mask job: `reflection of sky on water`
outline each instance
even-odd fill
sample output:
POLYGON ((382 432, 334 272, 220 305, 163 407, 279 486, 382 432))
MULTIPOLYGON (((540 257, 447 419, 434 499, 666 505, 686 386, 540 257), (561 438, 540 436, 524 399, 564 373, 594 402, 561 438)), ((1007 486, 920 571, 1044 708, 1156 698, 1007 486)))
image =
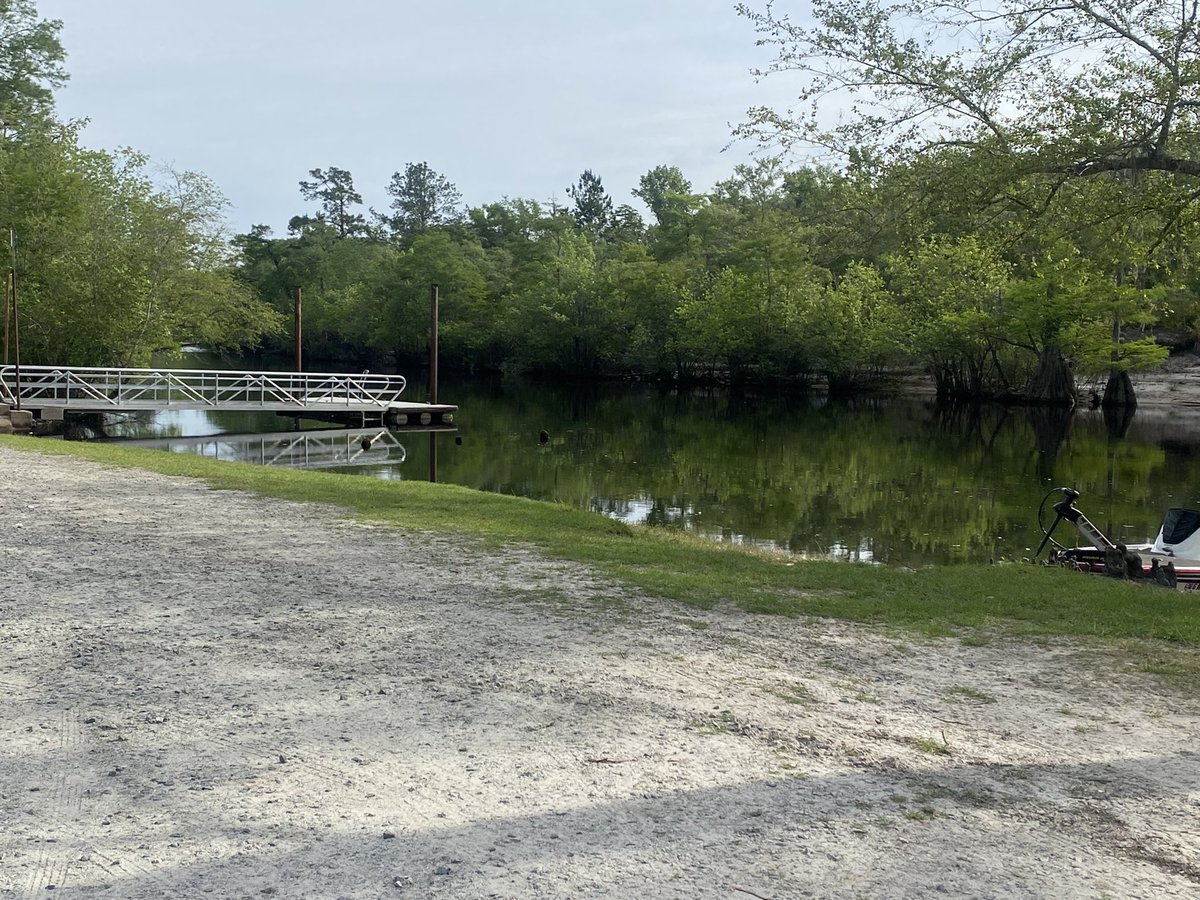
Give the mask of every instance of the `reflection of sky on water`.
MULTIPOLYGON (((776 541, 755 539, 749 535, 711 527, 701 523, 702 511, 689 506, 661 506, 653 497, 643 494, 636 498, 622 501, 593 501, 591 509, 628 525, 674 525, 699 536, 719 542, 773 552, 785 552, 776 541)), ((800 558, 875 562, 875 555, 869 540, 864 539, 855 547, 836 541, 824 551, 794 551, 790 555, 800 558)))
POLYGON ((642 524, 652 519, 660 519, 664 522, 673 523, 681 523, 688 520, 695 515, 695 511, 689 508, 675 507, 660 507, 657 501, 645 494, 635 499, 622 501, 597 501, 593 503, 593 509, 626 524, 642 524))
POLYGON ((136 414, 112 419, 105 430, 109 435, 115 437, 144 438, 178 436, 198 436, 220 434, 226 430, 213 422, 206 410, 168 410, 152 414, 136 414))
MULTIPOLYGON (((213 434, 183 435, 121 440, 122 445, 164 450, 175 453, 199 455, 216 459, 290 468, 335 469, 372 465, 382 471, 404 463, 407 453, 397 434, 380 428, 356 429, 352 428, 330 429, 326 428, 254 434, 213 434)), ((174 420, 165 431, 178 432, 179 418, 171 416, 174 420)), ((164 431, 150 428, 151 433, 164 431)))
POLYGON ((272 413, 238 411, 218 412, 196 409, 180 409, 157 412, 142 412, 109 418, 105 430, 110 437, 141 439, 206 436, 233 433, 253 433, 283 431, 288 430, 292 420, 272 413))

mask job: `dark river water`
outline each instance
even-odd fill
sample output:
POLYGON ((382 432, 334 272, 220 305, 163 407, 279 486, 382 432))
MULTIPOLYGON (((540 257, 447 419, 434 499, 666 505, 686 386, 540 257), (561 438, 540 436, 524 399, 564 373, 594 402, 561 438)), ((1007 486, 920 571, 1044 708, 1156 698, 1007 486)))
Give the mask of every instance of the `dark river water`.
MULTIPOLYGON (((1171 506, 1200 507, 1200 418, 1190 420, 1171 410, 1141 408, 1130 422, 1107 422, 1099 412, 1081 410, 1072 415, 1016 407, 940 408, 931 401, 893 399, 827 400, 821 396, 770 397, 618 386, 581 388, 523 382, 464 381, 443 375, 439 399, 460 406, 457 433, 437 435, 437 480, 485 490, 571 504, 623 520, 689 530, 719 540, 787 550, 800 555, 911 565, 1028 557, 1041 539, 1034 514, 1049 488, 1065 484, 1081 491, 1080 507, 1110 535, 1133 543, 1152 538, 1164 511, 1171 506)), ((292 421, 272 414, 181 412, 119 422, 109 432, 178 452, 324 469, 361 477, 428 480, 431 436, 423 433, 378 434, 364 451, 361 432, 332 432, 321 423, 302 423, 319 433, 288 434, 292 421)), ((406 397, 426 400, 423 385, 410 384, 406 397)))

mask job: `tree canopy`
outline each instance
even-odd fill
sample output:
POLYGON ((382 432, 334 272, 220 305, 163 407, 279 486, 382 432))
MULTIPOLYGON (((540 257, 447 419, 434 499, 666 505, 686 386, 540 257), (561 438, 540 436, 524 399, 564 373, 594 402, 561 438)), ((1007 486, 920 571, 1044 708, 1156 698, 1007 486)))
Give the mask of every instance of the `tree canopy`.
POLYGON ((577 182, 567 188, 567 194, 573 201, 573 214, 576 222, 582 227, 598 234, 603 232, 613 225, 614 211, 612 199, 604 188, 600 177, 596 175, 589 169, 584 169, 577 182))
POLYGON ((31 117, 48 115, 53 109, 53 89, 66 83, 68 76, 63 65, 66 55, 59 38, 62 25, 60 20, 39 20, 33 0, 0 0, 0 121, 10 128, 31 117))
POLYGON ((436 172, 425 162, 407 164, 403 172, 395 172, 385 191, 392 197, 390 205, 391 214, 379 215, 380 221, 387 226, 394 238, 409 244, 417 237, 435 227, 449 224, 457 220, 461 213, 462 196, 454 185, 443 175, 436 172))
POLYGON ((1091 253, 1087 277, 1078 266, 1057 269, 1067 277, 1041 309, 1059 313, 1041 318, 1036 340, 1001 339, 1038 350, 1045 380, 1031 395, 1067 402, 1072 389, 1068 344, 1089 346, 1089 360, 1108 359, 1112 383, 1122 379, 1128 396, 1127 370, 1162 357, 1144 342, 1126 346, 1125 326, 1152 323, 1162 311, 1163 288, 1188 266, 1178 248, 1195 230, 1200 209, 1200 37, 1197 3, 1154 0, 1071 0, 1047 6, 1027 0, 944 0, 931 4, 910 0, 815 0, 804 18, 793 18, 773 2, 761 8, 737 5, 776 57, 760 76, 796 76, 797 103, 789 108, 755 108, 738 132, 774 149, 817 148, 854 170, 915 180, 931 214, 917 226, 931 233, 973 233, 1007 257, 1016 270, 1046 273, 1066 254, 1091 253))
POLYGON ((1162 171, 1200 177, 1200 99, 1200 27, 1196 2, 1167 3, 1162 0, 1072 0, 1046 5, 1026 0, 938 0, 815 0, 810 5, 811 23, 800 24, 770 3, 760 10, 742 2, 737 10, 754 24, 761 43, 776 52, 775 61, 760 74, 801 73, 797 105, 787 110, 756 108, 740 131, 776 145, 800 141, 844 152, 878 151, 893 155, 964 146, 1020 158, 1020 170, 1068 176, 1114 171, 1162 171), (835 108, 849 113, 834 119, 835 108))
MULTIPOLYGON (((362 205, 363 199, 360 193, 355 189, 352 174, 348 171, 331 165, 328 169, 314 168, 309 173, 311 180, 300 180, 299 185, 302 196, 307 200, 320 202, 321 208, 318 216, 332 225, 340 236, 344 237, 365 232, 366 222, 363 214, 352 212, 353 207, 362 205)), ((303 217, 300 218, 297 228, 303 228, 303 217)))

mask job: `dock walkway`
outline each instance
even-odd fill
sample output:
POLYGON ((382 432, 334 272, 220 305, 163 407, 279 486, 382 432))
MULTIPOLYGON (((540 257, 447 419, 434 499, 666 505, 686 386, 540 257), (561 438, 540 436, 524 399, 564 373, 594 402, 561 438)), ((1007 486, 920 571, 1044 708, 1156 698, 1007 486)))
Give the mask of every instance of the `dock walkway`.
POLYGON ((284 415, 361 425, 452 425, 457 406, 408 402, 399 399, 406 386, 406 378, 396 375, 238 371, 150 368, 113 368, 30 366, 0 368, 0 402, 36 413, 40 419, 62 419, 67 412, 96 413, 180 409, 240 410, 273 411, 284 415))

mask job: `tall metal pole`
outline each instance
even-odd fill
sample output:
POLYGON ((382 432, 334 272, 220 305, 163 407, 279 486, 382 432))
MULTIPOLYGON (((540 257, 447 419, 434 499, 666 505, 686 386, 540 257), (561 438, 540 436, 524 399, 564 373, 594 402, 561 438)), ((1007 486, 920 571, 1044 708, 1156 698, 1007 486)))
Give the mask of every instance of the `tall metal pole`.
POLYGON ((297 372, 303 371, 302 364, 302 291, 300 286, 294 287, 294 328, 295 350, 295 368, 297 372))
POLYGON ((439 313, 439 287, 436 283, 431 288, 431 326, 430 349, 430 403, 436 405, 438 401, 438 335, 439 313))
MULTIPOLYGON (((439 287, 436 283, 431 288, 431 321, 430 344, 430 403, 434 405, 438 404, 438 355, 439 295, 439 287)), ((430 473, 430 482, 436 483, 438 478, 437 441, 437 431, 430 431, 430 453, 429 457, 430 473)))
POLYGON ((4 297, 3 345, 3 364, 7 365, 9 361, 9 334, 11 318, 11 305, 12 273, 11 270, 5 274, 4 297))
POLYGON ((15 231, 10 228, 10 246, 11 256, 10 293, 12 302, 14 347, 15 377, 15 393, 16 409, 21 410, 20 344, 19 339, 19 310, 17 298, 16 251, 15 231))

